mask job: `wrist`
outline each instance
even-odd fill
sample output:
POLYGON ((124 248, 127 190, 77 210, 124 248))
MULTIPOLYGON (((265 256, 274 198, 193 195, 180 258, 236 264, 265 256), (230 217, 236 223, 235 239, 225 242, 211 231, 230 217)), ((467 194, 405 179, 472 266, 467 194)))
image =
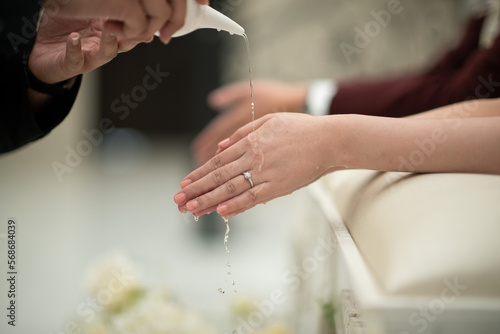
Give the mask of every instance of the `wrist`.
POLYGON ((329 172, 335 170, 344 169, 352 167, 353 162, 351 156, 352 151, 349 147, 350 142, 353 140, 348 137, 353 133, 351 118, 352 115, 326 115, 328 116, 317 117, 322 119, 321 121, 328 134, 324 135, 328 140, 322 144, 325 149, 324 156, 328 158, 327 166, 329 172))
POLYGON ((54 84, 47 83, 37 78, 32 72, 29 66, 25 66, 25 72, 28 82, 28 87, 37 92, 54 96, 61 96, 65 94, 70 91, 73 87, 76 81, 76 77, 71 78, 54 84))
POLYGON ((290 96, 290 110, 288 111, 299 113, 303 113, 306 109, 306 102, 309 84, 303 83, 299 84, 297 84, 292 88, 293 90, 290 96))

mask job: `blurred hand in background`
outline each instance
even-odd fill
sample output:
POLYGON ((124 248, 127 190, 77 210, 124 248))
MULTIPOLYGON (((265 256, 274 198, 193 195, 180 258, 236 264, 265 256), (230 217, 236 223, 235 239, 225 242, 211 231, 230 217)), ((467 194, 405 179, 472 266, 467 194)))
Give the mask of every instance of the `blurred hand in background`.
MULTIPOLYGON (((249 81, 243 81, 222 87, 212 92, 208 98, 208 102, 211 107, 222 112, 221 114, 209 123, 205 128, 192 142, 192 149, 197 164, 202 165, 211 158, 213 157, 218 148, 217 144, 232 134, 239 128, 251 121, 251 98, 249 81)), ((308 85, 305 83, 289 83, 267 80, 255 80, 254 85, 255 120, 270 113, 283 112, 302 112, 304 108, 308 85)))

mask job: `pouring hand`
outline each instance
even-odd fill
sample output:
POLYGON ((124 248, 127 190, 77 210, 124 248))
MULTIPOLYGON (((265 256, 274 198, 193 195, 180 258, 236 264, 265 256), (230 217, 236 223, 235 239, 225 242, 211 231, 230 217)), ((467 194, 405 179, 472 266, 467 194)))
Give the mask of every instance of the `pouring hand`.
POLYGON ((63 81, 80 74, 89 72, 110 61, 121 51, 126 51, 134 47, 137 42, 119 40, 117 37, 103 31, 103 25, 107 23, 105 19, 95 19, 89 20, 75 19, 59 16, 44 16, 44 24, 40 26, 34 46, 30 55, 29 66, 33 74, 40 80, 50 84, 63 81))
MULTIPOLYGON (((133 40, 137 42, 150 41, 157 31, 161 32, 161 41, 168 42, 173 34, 183 26, 186 12, 186 0, 172 0, 168 1, 164 0, 72 0, 63 5, 51 6, 49 2, 46 6, 46 11, 49 15, 62 16, 69 18, 89 19, 90 18, 109 18, 105 23, 105 30, 109 33, 125 39, 133 40)), ((208 5, 208 0, 196 0, 198 3, 208 5)))

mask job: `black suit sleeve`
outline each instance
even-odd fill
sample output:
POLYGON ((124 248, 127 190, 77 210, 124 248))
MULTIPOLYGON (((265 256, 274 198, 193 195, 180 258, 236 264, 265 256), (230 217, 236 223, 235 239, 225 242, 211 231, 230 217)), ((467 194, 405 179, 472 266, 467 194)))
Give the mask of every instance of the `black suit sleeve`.
POLYGON ((0 134, 0 154, 14 150, 43 137, 64 120, 72 107, 77 95, 81 81, 81 76, 78 77, 72 88, 60 96, 53 96, 50 101, 40 110, 35 113, 30 106, 28 95, 28 89, 29 83, 26 71, 29 55, 36 36, 33 29, 36 24, 37 14, 40 8, 35 1, 22 0, 4 1, 0 5, 0 134))

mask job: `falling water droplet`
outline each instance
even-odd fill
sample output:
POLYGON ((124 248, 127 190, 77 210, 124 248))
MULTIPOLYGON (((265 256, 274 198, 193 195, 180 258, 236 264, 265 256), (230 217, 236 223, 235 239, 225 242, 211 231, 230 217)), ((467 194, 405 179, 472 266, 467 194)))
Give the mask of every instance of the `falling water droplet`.
POLYGON ((194 216, 195 223, 196 222, 200 221, 199 220, 199 217, 198 216, 194 216))
POLYGON ((221 288, 219 288, 218 291, 219 293, 223 294, 226 292, 221 288))
POLYGON ((229 253, 228 246, 228 239, 230 230, 228 222, 228 221, 229 220, 224 218, 224 222, 226 223, 226 230, 224 238, 225 254, 229 253))

